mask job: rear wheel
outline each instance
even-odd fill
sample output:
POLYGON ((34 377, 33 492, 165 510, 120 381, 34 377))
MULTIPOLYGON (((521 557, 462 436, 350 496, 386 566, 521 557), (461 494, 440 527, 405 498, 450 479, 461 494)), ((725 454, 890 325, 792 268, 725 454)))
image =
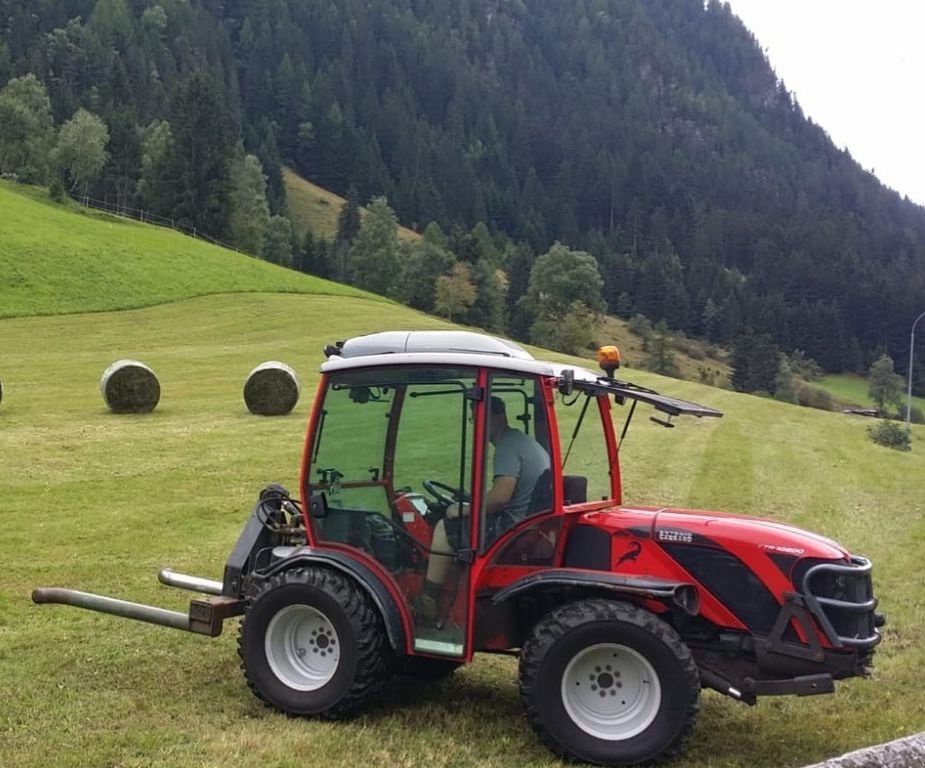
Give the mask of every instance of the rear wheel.
POLYGON ((698 671, 691 653, 674 630, 649 612, 624 603, 600 599, 586 599, 558 607, 537 623, 523 647, 520 665, 520 691, 529 721, 543 741, 560 756, 605 765, 628 765, 670 757, 677 753, 697 714, 700 685, 698 671))
POLYGON ((259 698, 285 712, 297 715, 318 715, 331 718, 342 717, 356 710, 379 688, 388 671, 391 653, 379 613, 366 594, 354 581, 341 574, 324 568, 307 567, 283 571, 260 584, 249 598, 239 635, 239 653, 248 684, 259 698))

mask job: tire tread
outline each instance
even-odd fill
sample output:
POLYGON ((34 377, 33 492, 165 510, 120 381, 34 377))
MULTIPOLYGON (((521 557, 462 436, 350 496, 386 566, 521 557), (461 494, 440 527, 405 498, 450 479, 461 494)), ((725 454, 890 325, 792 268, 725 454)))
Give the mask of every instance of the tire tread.
POLYGON ((539 692, 536 685, 542 661, 555 642, 576 627, 589 623, 619 621, 639 628, 653 635, 669 648, 681 665, 690 695, 682 727, 669 745, 648 763, 660 763, 676 758, 690 732, 699 709, 700 680, 698 668, 691 653, 675 630, 652 613, 628 603, 600 598, 588 598, 565 604, 554 609, 535 624, 522 648, 519 667, 519 689, 526 716, 532 728, 547 747, 557 755, 568 760, 583 760, 587 759, 576 755, 557 739, 544 720, 538 705, 539 692))
POLYGON ((331 707, 312 716, 332 720, 345 718, 353 714, 380 689, 390 670, 392 654, 385 632, 381 615, 366 593, 355 581, 340 573, 324 567, 304 566, 282 571, 265 580, 250 585, 245 596, 245 613, 239 629, 237 647, 245 679, 252 692, 267 705, 283 709, 267 699, 260 689, 259 681, 255 680, 245 661, 245 632, 251 607, 273 590, 291 585, 312 587, 326 593, 342 607, 353 628, 357 645, 357 663, 353 681, 346 693, 331 707))

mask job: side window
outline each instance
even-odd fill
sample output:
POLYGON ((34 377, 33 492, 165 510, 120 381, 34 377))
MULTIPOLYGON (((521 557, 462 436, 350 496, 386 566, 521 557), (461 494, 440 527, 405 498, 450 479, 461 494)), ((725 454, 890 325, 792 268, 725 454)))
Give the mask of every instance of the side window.
POLYGON ((490 377, 489 394, 486 410, 488 444, 484 453, 486 464, 484 475, 486 484, 481 521, 483 550, 505 531, 528 517, 548 511, 552 508, 552 479, 550 459, 549 434, 540 382, 535 377, 494 374, 490 377))
POLYGON ((319 486, 327 492, 329 503, 336 506, 355 506, 384 511, 385 497, 382 488, 385 446, 389 412, 394 398, 394 390, 388 387, 370 386, 364 383, 334 382, 329 388, 323 404, 322 419, 310 468, 312 485, 319 486))
POLYGON ((409 565, 415 539, 425 548, 429 543, 429 532, 423 518, 444 499, 468 499, 471 493, 473 441, 467 398, 477 378, 474 369, 422 367, 344 371, 330 376, 307 469, 309 491, 326 493, 328 513, 315 524, 320 539, 352 545, 372 554, 392 570, 409 565))
POLYGON ((611 498, 610 471, 607 448, 597 397, 586 393, 577 392, 567 397, 557 393, 555 405, 560 444, 565 505, 611 498))

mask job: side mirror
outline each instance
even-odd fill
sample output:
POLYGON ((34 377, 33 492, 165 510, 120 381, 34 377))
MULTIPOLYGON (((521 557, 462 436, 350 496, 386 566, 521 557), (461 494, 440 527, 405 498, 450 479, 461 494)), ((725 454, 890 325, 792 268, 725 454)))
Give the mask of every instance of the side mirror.
POLYGON ((325 493, 321 492, 310 495, 308 506, 310 515, 314 519, 322 519, 326 517, 328 512, 328 507, 325 493))
POLYGON ((558 390, 563 396, 567 396, 572 393, 574 386, 574 370, 570 369, 566 369, 562 371, 558 384, 558 390))

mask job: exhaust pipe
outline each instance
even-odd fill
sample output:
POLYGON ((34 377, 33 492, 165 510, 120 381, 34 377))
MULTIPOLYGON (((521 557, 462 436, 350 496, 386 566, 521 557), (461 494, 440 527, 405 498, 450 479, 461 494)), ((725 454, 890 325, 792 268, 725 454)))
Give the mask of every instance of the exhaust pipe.
POLYGON ((32 601, 37 604, 61 604, 195 633, 216 637, 222 633, 224 619, 243 614, 244 602, 241 598, 222 596, 222 583, 175 572, 165 568, 158 573, 159 580, 166 585, 208 594, 212 596, 191 599, 188 614, 100 595, 62 588, 35 588, 32 593, 32 601))

